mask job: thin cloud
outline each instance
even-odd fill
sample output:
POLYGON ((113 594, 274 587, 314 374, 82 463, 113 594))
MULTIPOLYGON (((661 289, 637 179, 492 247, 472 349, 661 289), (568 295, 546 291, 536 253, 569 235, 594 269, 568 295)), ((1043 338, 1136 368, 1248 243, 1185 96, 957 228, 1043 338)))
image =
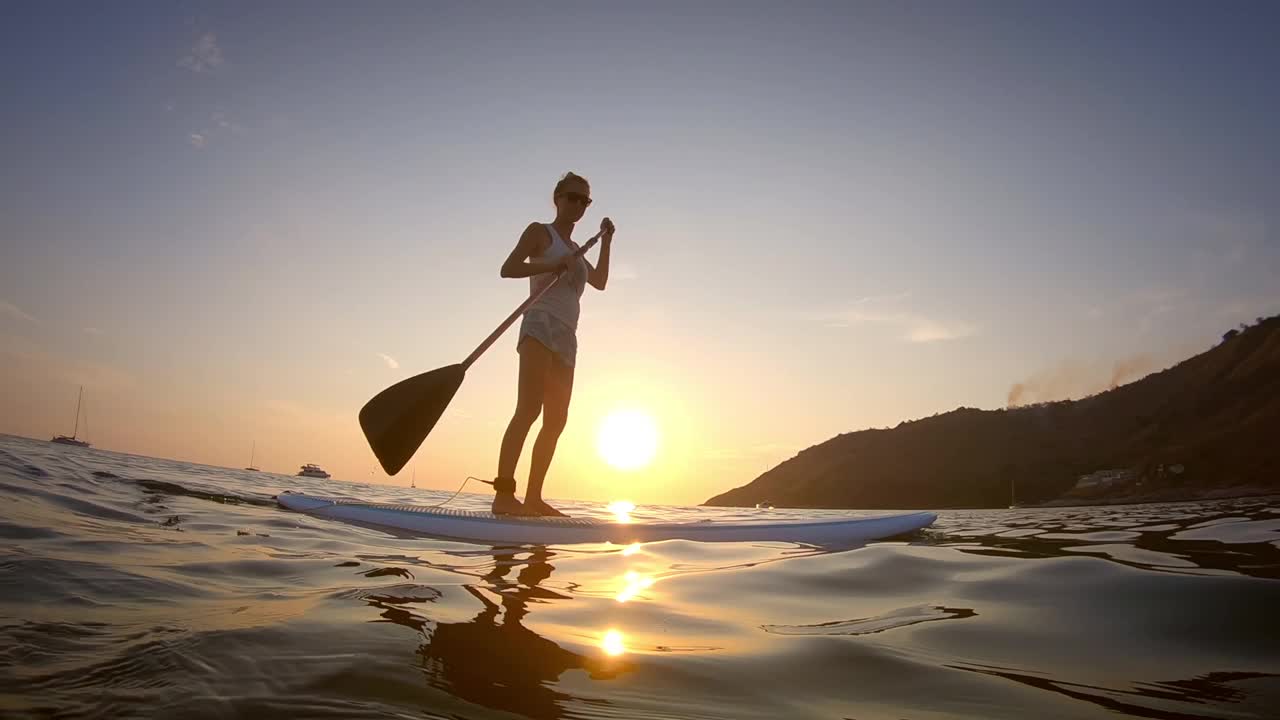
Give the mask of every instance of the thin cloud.
POLYGON ((179 59, 178 65, 199 74, 212 72, 224 63, 223 55, 214 33, 210 32, 201 36, 193 46, 188 54, 179 59))
POLYGON ((111 365, 96 363, 50 351, 36 343, 21 337, 9 335, 0 335, 0 373, 12 378, 22 378, 24 382, 45 383, 57 382, 72 385, 85 385, 99 392, 134 391, 139 385, 138 379, 128 371, 111 365))
POLYGON ((880 305, 904 301, 910 299, 911 295, 911 291, 903 291, 903 292, 881 295, 873 295, 861 297, 850 304, 854 307, 872 305, 880 305))
POLYGON ((245 131, 245 126, 237 122, 221 110, 210 114, 208 123, 202 124, 189 134, 188 140, 191 145, 198 149, 204 149, 214 142, 219 141, 229 136, 240 135, 245 131))
POLYGON ((98 328, 94 327, 86 327, 82 330, 87 334, 98 336, 104 335, 104 331, 98 328))
POLYGON ((910 327, 904 339, 917 343, 924 343, 959 339, 975 334, 976 330, 973 326, 963 323, 944 324, 937 321, 922 317, 911 317, 905 323, 910 327))
POLYGON ((34 317, 8 301, 0 300, 0 316, 6 316, 14 319, 32 323, 40 322, 34 317))
POLYGON ((1128 292, 1110 301, 1105 300, 1095 313, 1090 313, 1090 317, 1122 318, 1135 337, 1146 336, 1159 326, 1167 322, 1169 317, 1186 317, 1200 313, 1202 309, 1187 289, 1173 286, 1151 286, 1128 292))
POLYGON ((211 123, 218 129, 238 134, 244 131, 245 127, 239 123, 222 111, 212 112, 210 119, 211 123))
POLYGON ((400 366, 397 360, 389 355, 384 353, 376 353, 386 364, 389 369, 398 369, 400 366))
POLYGON ((288 399, 276 398, 265 401, 261 407, 276 419, 295 424, 316 424, 345 423, 349 422, 349 416, 345 413, 341 413, 329 408, 309 404, 288 399))
POLYGON ((1186 223, 1205 246, 1209 258, 1217 261, 1218 269, 1226 269, 1248 263, 1260 250, 1266 247, 1268 235, 1268 224, 1262 216, 1240 213, 1236 214, 1193 214, 1186 223))
POLYGON ((638 273, 634 267, 628 264, 618 264, 610 269, 610 280, 627 281, 634 280, 639 277, 638 273))
POLYGON ((1242 321, 1252 323, 1257 317, 1267 317, 1280 312, 1280 294, 1267 295, 1257 295, 1238 298, 1218 303, 1214 308, 1212 312, 1213 317, 1223 319, 1227 321, 1242 321))
POLYGON ((828 313, 823 316, 826 327, 847 328, 868 325, 890 327, 900 339, 914 343, 927 343, 959 339, 973 335, 978 331, 972 324, 931 317, 899 306, 911 296, 909 292, 888 295, 869 296, 854 300, 846 310, 828 313))

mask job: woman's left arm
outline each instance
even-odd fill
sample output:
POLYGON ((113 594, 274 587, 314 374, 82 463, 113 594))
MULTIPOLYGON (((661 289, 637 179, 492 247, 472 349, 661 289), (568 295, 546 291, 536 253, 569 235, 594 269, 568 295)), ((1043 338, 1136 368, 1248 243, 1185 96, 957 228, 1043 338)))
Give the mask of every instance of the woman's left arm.
POLYGON ((587 261, 588 275, 587 279, 589 284, 600 291, 604 291, 607 284, 609 269, 611 245, 615 228, 610 218, 605 218, 601 224, 601 228, 604 232, 602 238, 600 254, 598 260, 598 266, 593 266, 587 261))

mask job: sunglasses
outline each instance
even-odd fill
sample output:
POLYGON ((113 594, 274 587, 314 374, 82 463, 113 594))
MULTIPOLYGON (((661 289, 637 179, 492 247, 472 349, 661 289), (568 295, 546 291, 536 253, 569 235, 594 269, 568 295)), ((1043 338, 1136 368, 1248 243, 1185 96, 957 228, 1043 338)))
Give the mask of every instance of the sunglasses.
POLYGON ((591 198, 583 194, 575 192, 564 192, 560 194, 569 200, 576 203, 581 204, 585 207, 590 206, 593 201, 591 198))

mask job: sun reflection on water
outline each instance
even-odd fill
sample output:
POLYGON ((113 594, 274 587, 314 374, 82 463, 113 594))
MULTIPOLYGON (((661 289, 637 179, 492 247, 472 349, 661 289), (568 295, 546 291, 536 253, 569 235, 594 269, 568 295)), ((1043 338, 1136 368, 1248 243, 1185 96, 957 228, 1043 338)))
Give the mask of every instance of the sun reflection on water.
POLYGON ((621 632, 615 629, 611 629, 606 631, 602 638, 601 645, 606 654, 613 656, 618 656, 625 652, 624 636, 621 632))
POLYGON ((655 579, 651 576, 643 575, 635 571, 628 571, 622 578, 623 587, 615 597, 618 602, 626 602, 635 596, 641 591, 653 585, 655 579))
POLYGON ((632 522, 629 513, 635 510, 635 504, 626 500, 617 500, 608 504, 606 508, 609 512, 613 513, 617 522, 624 523, 632 522))

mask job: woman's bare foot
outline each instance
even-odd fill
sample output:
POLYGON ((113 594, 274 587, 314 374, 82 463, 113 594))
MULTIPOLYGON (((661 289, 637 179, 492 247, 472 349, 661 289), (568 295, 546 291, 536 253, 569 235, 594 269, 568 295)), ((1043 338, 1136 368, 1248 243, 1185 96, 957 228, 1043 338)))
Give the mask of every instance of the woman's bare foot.
POLYGON ((531 515, 536 514, 531 512, 515 497, 514 493, 500 492, 495 497, 491 506, 491 512, 496 515, 531 515))
POLYGON ((516 483, 513 478, 496 477, 493 481, 480 480, 493 486, 496 494, 491 506, 491 512, 496 515, 505 515, 524 516, 537 515, 530 511, 515 497, 516 483))
POLYGON ((526 513, 531 515, 557 517, 569 517, 548 504, 540 498, 530 498, 526 497, 523 506, 526 513))

